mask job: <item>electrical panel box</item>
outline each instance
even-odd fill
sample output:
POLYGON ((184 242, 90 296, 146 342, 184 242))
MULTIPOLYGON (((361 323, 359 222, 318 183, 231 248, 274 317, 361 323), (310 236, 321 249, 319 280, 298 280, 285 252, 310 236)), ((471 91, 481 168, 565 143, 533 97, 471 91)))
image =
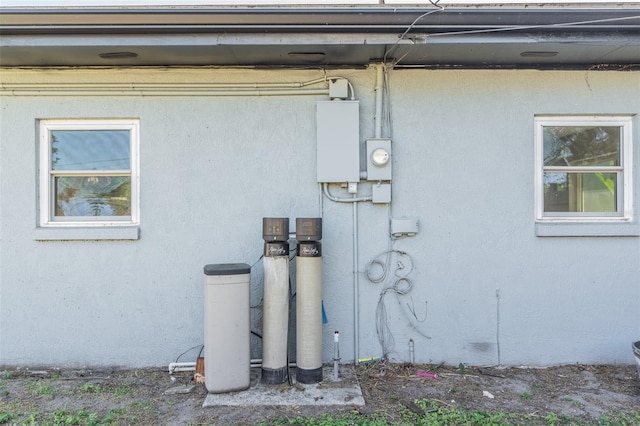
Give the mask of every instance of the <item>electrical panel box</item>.
POLYGON ((391 139, 370 139, 366 141, 367 163, 367 180, 372 181, 390 181, 392 178, 391 139))
POLYGON ((382 184, 372 184, 372 203, 378 203, 382 204, 391 202, 391 184, 385 183, 387 184, 382 184))
POLYGON ((359 130, 359 101, 343 101, 337 100, 335 101, 317 101, 317 181, 323 183, 330 183, 359 182, 360 178, 360 153, 359 130))

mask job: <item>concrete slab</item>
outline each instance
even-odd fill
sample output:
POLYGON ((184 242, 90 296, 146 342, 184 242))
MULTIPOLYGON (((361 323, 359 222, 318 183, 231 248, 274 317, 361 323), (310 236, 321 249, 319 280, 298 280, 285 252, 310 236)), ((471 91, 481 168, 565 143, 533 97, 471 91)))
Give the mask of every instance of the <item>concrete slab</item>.
MULTIPOLYGON (((216 394, 208 394, 202 407, 229 406, 282 405, 302 406, 307 405, 321 405, 364 406, 365 402, 353 366, 341 365, 340 368, 338 381, 333 382, 333 367, 324 366, 323 370, 323 381, 316 384, 303 384, 299 383, 276 385, 263 384, 260 380, 261 372, 260 368, 252 368, 250 387, 244 391, 216 394)), ((290 368, 291 374, 295 377, 295 368, 290 368)))

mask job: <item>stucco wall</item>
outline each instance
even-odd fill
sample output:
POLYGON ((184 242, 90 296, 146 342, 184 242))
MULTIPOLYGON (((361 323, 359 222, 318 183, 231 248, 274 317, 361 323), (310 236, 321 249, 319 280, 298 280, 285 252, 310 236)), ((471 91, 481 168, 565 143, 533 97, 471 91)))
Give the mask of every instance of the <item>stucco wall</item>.
MULTIPOLYGON (((251 97, 186 97, 6 96, 1 98, 0 171, 0 365, 165 365, 186 349, 203 342, 203 266, 208 263, 245 262, 252 265, 252 304, 258 304, 261 296, 261 217, 323 217, 323 299, 329 323, 325 325, 324 360, 331 360, 333 331, 340 330, 343 362, 354 357, 352 206, 323 199, 315 174, 315 102, 325 96, 251 97), (139 241, 37 241, 37 118, 140 118, 141 214, 139 241)), ((392 71, 389 76, 394 168, 392 205, 358 204, 359 334, 359 357, 381 355, 376 332, 376 309, 383 285, 368 282, 365 272, 370 260, 388 249, 388 215, 418 217, 422 228, 417 236, 396 241, 392 247, 410 254, 412 288, 407 296, 385 295, 389 326, 395 340, 394 361, 408 361, 408 339, 415 340, 416 361, 477 364, 538 365, 569 363, 633 362, 630 343, 640 337, 640 242, 638 237, 536 237, 534 218, 534 178, 533 116, 545 113, 640 113, 640 73, 634 72, 433 71, 392 71)), ((324 76, 321 71, 191 70, 2 70, 2 82, 249 82, 306 81, 324 76)), ((373 136, 375 72, 371 70, 329 71, 350 80, 360 103, 362 140, 373 136)), ((639 121, 634 117, 634 197, 639 200, 639 121)), ((361 194, 370 193, 369 184, 361 184, 361 194)))

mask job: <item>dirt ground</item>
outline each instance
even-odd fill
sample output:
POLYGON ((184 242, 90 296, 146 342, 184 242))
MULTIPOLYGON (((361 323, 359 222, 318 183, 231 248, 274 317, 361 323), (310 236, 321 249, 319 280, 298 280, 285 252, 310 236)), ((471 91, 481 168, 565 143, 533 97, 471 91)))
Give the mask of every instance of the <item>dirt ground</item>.
POLYGON ((640 411, 640 378, 635 365, 617 366, 574 365, 540 369, 520 368, 487 368, 375 363, 357 367, 357 375, 366 403, 365 407, 304 406, 201 407, 207 394, 204 385, 193 382, 193 372, 175 373, 173 380, 164 368, 127 370, 0 369, 0 424, 97 424, 192 425, 210 424, 223 425, 249 425, 272 419, 316 416, 329 412, 333 414, 358 412, 364 414, 384 411, 391 421, 397 419, 403 410, 418 410, 415 399, 428 399, 444 406, 530 414, 542 418, 553 412, 560 417, 597 423, 597 419, 608 413, 640 411), (195 385, 189 393, 167 394, 167 390, 180 385, 195 385), (417 372, 434 373, 438 377, 422 377, 417 372))

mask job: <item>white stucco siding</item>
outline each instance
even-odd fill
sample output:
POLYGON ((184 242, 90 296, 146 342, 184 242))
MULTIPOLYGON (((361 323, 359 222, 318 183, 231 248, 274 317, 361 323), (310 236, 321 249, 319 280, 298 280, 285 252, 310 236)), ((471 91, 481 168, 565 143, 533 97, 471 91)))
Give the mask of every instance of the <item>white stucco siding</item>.
MULTIPOLYGON (((273 97, 157 96, 3 96, 0 142, 1 245, 0 250, 0 365, 114 365, 133 366, 164 365, 188 348, 203 342, 203 266, 208 263, 256 262, 262 253, 261 222, 263 217, 323 217, 323 299, 329 322, 324 328, 324 361, 331 360, 333 330, 340 330, 343 362, 353 357, 352 206, 322 199, 316 179, 315 101, 326 99, 325 95, 273 97), (139 241, 36 241, 37 208, 37 118, 140 118, 141 225, 139 241)), ((422 229, 417 236, 397 241, 393 247, 407 252, 413 259, 411 298, 386 297, 390 326, 395 338, 394 360, 408 361, 408 339, 416 341, 416 361, 477 364, 540 365, 580 362, 633 362, 629 345, 640 333, 640 245, 638 237, 539 237, 535 236, 533 116, 542 113, 637 114, 640 110, 640 73, 632 72, 435 71, 391 71, 390 76, 394 166, 392 216, 418 217, 422 229), (413 302, 417 316, 422 320, 428 302, 427 320, 412 327, 402 307, 413 302)), ((322 71, 181 69, 123 70, 2 70, 2 83, 97 82, 177 83, 306 81, 323 77, 322 71)), ((370 259, 387 249, 387 206, 359 203, 360 357, 381 355, 375 329, 376 307, 382 286, 368 282, 363 271, 370 259)), ((349 79, 360 102, 361 141, 373 136, 375 74, 372 70, 328 71, 349 79)), ((262 269, 259 261, 252 271, 252 305, 260 302, 262 269)), ((634 116, 635 156, 634 197, 638 200, 639 121, 634 116)), ((361 184, 361 194, 370 192, 369 184, 361 184)))
POLYGON ((533 160, 533 118, 535 114, 597 114, 637 113, 639 75, 634 73, 552 72, 520 71, 505 72, 473 71, 451 72, 450 71, 393 73, 394 112, 394 151, 398 165, 395 170, 394 211, 412 211, 419 196, 424 244, 419 248, 424 297, 430 301, 429 329, 433 336, 425 349, 440 353, 436 361, 465 362, 469 357, 488 361, 497 355, 497 299, 495 291, 499 289, 501 363, 547 364, 551 363, 628 361, 628 344, 637 335, 640 260, 638 238, 539 238, 534 233, 533 160), (474 350, 473 342, 489 342, 490 353, 474 350))

